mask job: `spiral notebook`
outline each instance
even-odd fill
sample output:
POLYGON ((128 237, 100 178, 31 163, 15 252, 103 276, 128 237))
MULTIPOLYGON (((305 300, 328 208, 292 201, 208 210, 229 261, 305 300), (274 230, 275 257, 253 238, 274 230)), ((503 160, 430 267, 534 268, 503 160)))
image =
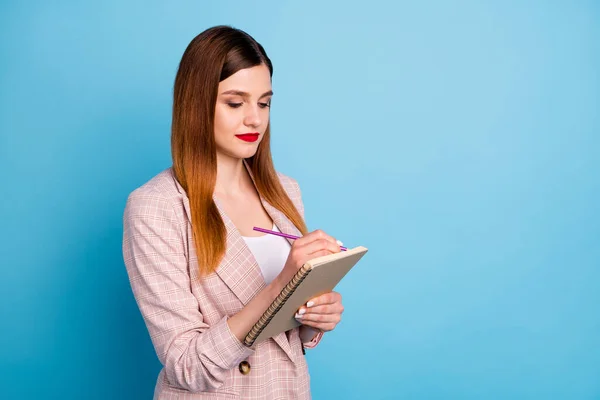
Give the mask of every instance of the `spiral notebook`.
POLYGON ((341 280, 358 262, 369 249, 359 246, 348 250, 312 259, 306 263, 301 268, 284 288, 251 329, 244 340, 244 345, 249 346, 301 325, 294 317, 297 310, 309 300, 318 296, 332 291, 341 280))

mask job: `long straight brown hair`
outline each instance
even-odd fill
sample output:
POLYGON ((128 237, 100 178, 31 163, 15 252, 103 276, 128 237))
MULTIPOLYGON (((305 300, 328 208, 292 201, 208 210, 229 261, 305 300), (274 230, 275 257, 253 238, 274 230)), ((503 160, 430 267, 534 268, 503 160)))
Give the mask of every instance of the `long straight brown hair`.
MULTIPOLYGON (((217 157, 214 133, 214 121, 219 82, 240 70, 264 64, 268 67, 272 78, 273 66, 262 46, 244 31, 227 26, 217 26, 206 30, 194 38, 186 49, 180 62, 175 81, 171 141, 174 174, 189 198, 192 220, 192 228, 201 277, 215 271, 226 251, 226 227, 212 198, 216 182, 217 170, 217 157)), ((304 235, 307 231, 305 223, 280 183, 273 164, 270 148, 270 126, 268 126, 255 155, 246 159, 254 178, 258 192, 267 202, 285 214, 288 218, 304 235)))

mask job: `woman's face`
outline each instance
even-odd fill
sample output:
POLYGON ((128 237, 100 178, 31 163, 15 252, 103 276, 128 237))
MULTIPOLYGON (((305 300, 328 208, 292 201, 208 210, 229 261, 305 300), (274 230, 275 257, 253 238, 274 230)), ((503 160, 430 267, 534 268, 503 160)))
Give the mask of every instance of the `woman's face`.
POLYGON ((263 64, 257 66, 240 70, 219 83, 214 125, 215 129, 215 139, 218 153, 233 158, 248 158, 253 156, 256 152, 269 123, 269 110, 272 93, 270 74, 267 66, 263 64))

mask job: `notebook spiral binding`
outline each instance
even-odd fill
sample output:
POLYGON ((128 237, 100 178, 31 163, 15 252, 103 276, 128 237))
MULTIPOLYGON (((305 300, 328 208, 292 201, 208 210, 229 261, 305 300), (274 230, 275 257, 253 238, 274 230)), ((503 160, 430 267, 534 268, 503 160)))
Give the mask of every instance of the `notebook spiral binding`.
POLYGON ((300 269, 263 314, 247 335, 243 343, 248 347, 252 346, 257 338, 277 312, 278 312, 288 299, 293 293, 301 282, 308 276, 308 274, 312 269, 306 265, 300 269))

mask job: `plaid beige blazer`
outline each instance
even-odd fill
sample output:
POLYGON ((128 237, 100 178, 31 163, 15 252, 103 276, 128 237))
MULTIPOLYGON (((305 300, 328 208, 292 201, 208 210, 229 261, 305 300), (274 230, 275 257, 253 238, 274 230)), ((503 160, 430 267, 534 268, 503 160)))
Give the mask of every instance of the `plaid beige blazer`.
MULTIPOLYGON (((278 335, 251 348, 245 347, 231 332, 226 321, 228 317, 237 313, 266 286, 258 264, 235 226, 215 200, 227 229, 227 251, 215 273, 200 279, 191 226, 191 217, 188 197, 169 167, 129 195, 124 214, 123 256, 133 293, 148 330, 157 355, 163 367, 158 376, 154 395, 154 399, 310 399, 310 380, 298 328, 278 335)), ((264 208, 282 232, 299 235, 300 233, 284 214, 270 205, 261 197, 264 208)), ((278 173, 279 179, 288 195, 304 218, 304 209, 298 184, 294 179, 278 173)), ((304 343, 305 347, 314 347, 322 337, 320 333, 311 343, 304 343)), ((248 165, 244 163, 254 181, 248 165)))

